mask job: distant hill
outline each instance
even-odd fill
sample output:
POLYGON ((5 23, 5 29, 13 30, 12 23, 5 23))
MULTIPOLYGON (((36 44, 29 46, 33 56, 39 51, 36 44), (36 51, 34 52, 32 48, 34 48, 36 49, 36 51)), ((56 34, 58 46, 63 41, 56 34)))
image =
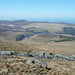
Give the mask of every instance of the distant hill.
POLYGON ((22 20, 16 20, 12 21, 6 20, 0 20, 0 25, 4 25, 2 24, 7 25, 11 24, 18 25, 27 25, 33 23, 50 23, 61 24, 74 25, 75 25, 75 24, 68 23, 60 22, 53 22, 41 21, 43 22, 34 21, 30 22, 32 21, 22 20))
POLYGON ((0 20, 0 38, 2 38, 6 40, 16 40, 14 39, 18 37, 17 36, 25 35, 26 37, 26 32, 29 36, 31 34, 44 32, 56 34, 66 34, 75 35, 75 24, 66 23, 58 22, 56 23, 57 22, 52 23, 54 22, 50 22, 42 21, 44 22, 39 22, 35 21, 37 22, 33 21, 32 22, 25 20, 16 20, 12 21, 6 20, 0 20))
POLYGON ((31 22, 24 20, 18 20, 12 21, 4 20, 0 20, 0 25, 4 24, 7 25, 11 24, 18 25, 26 25, 31 23, 31 22))

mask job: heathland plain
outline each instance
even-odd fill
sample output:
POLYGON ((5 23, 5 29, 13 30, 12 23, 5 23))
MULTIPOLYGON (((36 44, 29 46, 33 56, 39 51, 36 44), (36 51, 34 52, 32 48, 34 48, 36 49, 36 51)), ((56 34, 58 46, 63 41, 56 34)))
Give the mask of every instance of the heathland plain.
MULTIPOLYGON (((24 20, 9 21, 5 20, 1 20, 0 23, 0 51, 6 51, 4 50, 8 51, 6 50, 14 51, 16 53, 25 52, 23 53, 29 52, 27 53, 33 54, 37 52, 43 51, 50 52, 54 54, 71 55, 75 55, 75 24, 65 23, 58 23, 42 22, 32 22, 24 20)), ((11 56, 7 56, 10 59, 3 60, 0 59, 0 67, 2 62, 4 63, 2 64, 6 66, 4 67, 8 67, 4 69, 4 68, 1 69, 1 74, 5 73, 7 70, 11 69, 11 72, 6 75, 11 75, 9 74, 13 73, 17 75, 18 72, 19 74, 20 75, 36 75, 34 74, 39 75, 45 74, 50 75, 50 74, 53 75, 63 75, 65 74, 70 75, 74 75, 75 73, 75 61, 68 61, 52 59, 53 60, 39 59, 41 61, 45 61, 43 62, 47 63, 48 67, 52 69, 50 70, 42 68, 41 68, 40 64, 39 67, 38 67, 34 65, 25 65, 27 64, 23 62, 25 62, 29 59, 31 59, 34 57, 21 57, 11 56), (24 72, 25 67, 24 69, 23 65, 27 68, 24 72), (33 69, 33 71, 31 72, 30 73, 32 67, 33 69), (16 65, 15 69, 13 66, 13 65, 15 66, 16 65), (29 69, 28 71, 28 66, 30 66, 29 69), (4 70, 6 71, 4 73, 3 69, 4 70), (35 70, 37 70, 38 71, 36 72, 35 70), (9 60, 11 59, 12 57, 12 60, 9 60), (13 60, 14 64, 12 62, 13 60), (18 65, 17 63, 18 60, 18 65), (18 66, 19 64, 19 68, 18 66), (22 64, 22 68, 21 66, 22 64), (55 68, 56 66, 56 70, 55 68), (34 67, 35 69, 34 71, 34 67), (36 69, 40 69, 38 70, 36 69)), ((1 56, 0 56, 1 58, 6 56, 1 56)))

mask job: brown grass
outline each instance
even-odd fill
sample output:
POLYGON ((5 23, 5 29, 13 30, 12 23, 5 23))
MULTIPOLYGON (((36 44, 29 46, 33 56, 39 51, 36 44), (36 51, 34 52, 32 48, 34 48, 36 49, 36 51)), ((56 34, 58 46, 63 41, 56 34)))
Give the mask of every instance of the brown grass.
POLYGON ((5 50, 18 51, 29 51, 29 48, 27 44, 23 44, 18 42, 5 40, 0 39, 0 52, 1 50, 5 50))
POLYGON ((45 39, 42 39, 42 40, 36 38, 35 39, 32 38, 27 38, 21 41, 20 41, 21 43, 26 44, 28 45, 30 50, 38 50, 38 51, 49 51, 49 52, 53 52, 53 53, 59 53, 59 54, 68 54, 68 55, 75 55, 75 41, 68 41, 68 42, 51 42, 51 41, 49 41, 48 39, 45 40, 45 39), (36 40, 35 40, 36 39, 36 40))
POLYGON ((55 38, 59 36, 55 34, 40 34, 38 35, 37 36, 37 37, 44 38, 55 38))
MULTIPOLYGON (((52 60, 40 59, 40 61, 42 61, 46 63, 47 63, 49 69, 50 67, 50 70, 49 70, 41 67, 41 65, 37 65, 33 64, 28 65, 27 66, 26 61, 33 58, 25 57, 20 56, 22 57, 10 56, 8 56, 8 59, 4 59, 3 61, 2 57, 4 56, 0 56, 0 75, 5 75, 3 74, 8 75, 15 75, 13 74, 18 75, 16 74, 21 75, 39 75, 43 74, 52 75, 74 75, 75 73, 75 61, 64 61, 53 59, 52 60)), ((28 39, 24 39, 24 40, 19 42, 4 40, 0 39, 0 50, 10 50, 14 51, 13 50, 18 52, 22 51, 25 52, 29 52, 33 50, 40 51, 46 51, 55 53, 64 54, 73 54, 69 51, 72 51, 74 54, 75 50, 75 42, 71 41, 72 42, 63 42, 59 43, 51 42, 44 42, 46 43, 34 41, 30 38, 28 39)))
POLYGON ((40 61, 42 61, 46 63, 47 63, 48 67, 49 68, 51 69, 46 69, 41 66, 42 65, 32 64, 26 64, 26 61, 30 59, 31 59, 33 58, 25 57, 20 56, 22 57, 10 56, 9 55, 8 59, 4 60, 0 59, 0 75, 14 75, 12 74, 18 75, 16 74, 21 75, 39 75, 43 74, 52 75, 74 75, 75 71, 75 65, 74 67, 75 63, 75 62, 69 61, 70 62, 66 61, 58 61, 54 59, 52 60, 40 59, 40 61))

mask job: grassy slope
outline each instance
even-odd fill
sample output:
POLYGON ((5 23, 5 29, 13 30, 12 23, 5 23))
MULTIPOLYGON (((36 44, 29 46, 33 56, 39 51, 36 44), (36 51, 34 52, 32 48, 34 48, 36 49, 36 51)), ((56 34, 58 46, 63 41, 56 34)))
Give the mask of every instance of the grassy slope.
POLYGON ((0 39, 0 50, 11 50, 20 51, 18 52, 23 51, 28 52, 33 50, 40 51, 47 51, 55 53, 64 54, 75 54, 75 42, 72 41, 68 42, 49 42, 43 41, 45 42, 40 41, 42 42, 34 40, 31 39, 31 38, 27 38, 23 40, 18 42, 5 40, 0 39))
POLYGON ((27 44, 31 47, 29 48, 33 50, 43 51, 43 50, 55 53, 64 54, 74 54, 75 56, 75 42, 73 41, 59 42, 52 42, 48 40, 50 39, 45 39, 47 40, 43 39, 38 38, 40 39, 35 38, 37 39, 31 38, 27 38, 21 41, 20 42, 24 44, 26 43, 27 44))
POLYGON ((42 29, 47 30, 50 32, 54 33, 55 32, 62 32, 62 28, 66 26, 66 24, 62 24, 50 23, 34 23, 30 24, 26 26, 22 26, 22 28, 25 28, 23 29, 28 28, 34 27, 42 29))
POLYGON ((0 50, 8 50, 17 51, 21 52, 19 51, 28 51, 26 50, 30 51, 29 50, 28 48, 29 48, 27 44, 23 44, 18 42, 5 40, 0 39, 0 50))
MULTIPOLYGON (((46 69, 41 67, 41 65, 35 64, 33 64, 27 65, 26 62, 27 61, 31 59, 33 59, 33 57, 29 58, 31 57, 24 57, 20 56, 22 57, 10 56, 6 56, 9 58, 4 60, 0 59, 0 75, 5 75, 3 74, 7 75, 5 74, 10 75, 14 74, 18 75, 16 74, 23 75, 30 75, 28 74, 32 75, 36 75, 34 74, 41 75, 43 72, 43 74, 52 75, 64 75, 62 74, 69 75, 74 75, 75 73, 75 61, 63 61, 54 59, 50 60, 42 59, 37 59, 44 62, 45 62, 50 70, 46 69)), ((69 53, 62 48, 65 48, 65 47, 68 48, 68 46, 71 50, 73 46, 75 50, 75 42, 69 42, 63 43, 65 42, 61 43, 53 43, 49 42, 51 43, 48 43, 44 44, 46 43, 32 41, 29 39, 27 40, 26 38, 23 42, 27 44, 24 44, 18 42, 5 40, 0 39, 0 50, 13 50, 17 52, 24 51, 24 52, 28 52, 29 50, 33 50, 44 51, 42 50, 47 51, 49 51, 55 53, 67 54, 69 53), (63 49, 58 50, 60 49, 55 49, 55 47, 61 48, 63 49), (61 51, 62 50, 64 51, 61 51)), ((4 57, 5 56, 0 56, 0 58, 4 57)), ((68 50, 67 48, 66 50, 68 50)))
POLYGON ((24 31, 25 32, 14 32, 10 31, 6 31, 4 32, 0 32, 0 38, 5 40, 9 40, 16 41, 16 37, 17 39, 18 35, 23 35, 21 34, 26 35, 31 35, 33 33, 28 33, 24 31))

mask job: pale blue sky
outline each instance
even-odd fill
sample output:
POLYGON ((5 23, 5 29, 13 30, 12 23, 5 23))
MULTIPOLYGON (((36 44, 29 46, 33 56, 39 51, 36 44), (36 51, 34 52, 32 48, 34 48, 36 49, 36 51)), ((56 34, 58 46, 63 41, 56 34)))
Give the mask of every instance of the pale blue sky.
POLYGON ((43 21, 56 20, 54 19, 59 20, 61 19, 61 21, 68 19, 71 20, 73 19, 74 21, 75 17, 75 0, 0 0, 0 20, 5 19, 13 20, 18 19, 34 20, 40 20, 38 21, 43 20, 41 21, 45 20, 43 21))

